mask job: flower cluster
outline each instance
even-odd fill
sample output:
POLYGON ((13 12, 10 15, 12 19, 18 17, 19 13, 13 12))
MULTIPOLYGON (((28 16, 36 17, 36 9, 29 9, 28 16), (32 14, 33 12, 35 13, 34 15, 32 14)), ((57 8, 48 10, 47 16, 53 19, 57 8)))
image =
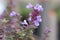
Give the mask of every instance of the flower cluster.
POLYGON ((32 8, 34 10, 30 13, 29 14, 30 18, 29 16, 28 21, 31 21, 35 26, 39 26, 39 22, 42 22, 42 19, 40 13, 41 11, 42 13, 43 9, 42 5, 36 4, 34 7, 33 5, 29 3, 26 7, 26 8, 30 9, 28 8, 32 8))
MULTIPOLYGON (((33 11, 29 13, 29 18, 27 18, 27 20, 23 20, 23 21, 20 20, 22 18, 20 17, 21 15, 15 11, 13 10, 10 10, 11 12, 9 14, 6 18, 5 17, 3 18, 4 20, 1 21, 4 23, 5 22, 5 24, 3 26, 4 26, 4 32, 8 33, 8 32, 12 34, 12 33, 15 33, 18 34, 19 38, 21 38, 24 39, 24 37, 31 36, 33 34, 33 30, 36 28, 35 26, 39 26, 39 23, 42 22, 42 19, 40 13, 43 11, 43 8, 42 5, 37 4, 34 6, 31 4, 30 3, 25 7, 29 9, 29 8, 32 8, 33 9, 33 11), (7 18, 7 17, 9 17, 7 18), (5 18, 5 19, 4 18, 5 18)), ((14 34, 15 35, 15 34, 14 34)), ((16 37, 16 36, 15 37, 16 37)))
POLYGON ((31 8, 35 9, 33 10, 43 11, 43 9, 42 5, 38 4, 37 4, 34 6, 30 3, 25 7, 29 9, 31 8))

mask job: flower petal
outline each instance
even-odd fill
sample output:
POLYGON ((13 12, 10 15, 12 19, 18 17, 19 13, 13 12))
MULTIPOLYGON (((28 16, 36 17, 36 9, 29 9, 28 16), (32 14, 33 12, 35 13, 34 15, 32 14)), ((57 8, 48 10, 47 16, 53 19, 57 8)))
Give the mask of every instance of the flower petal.
POLYGON ((28 21, 31 21, 31 17, 30 18, 29 16, 28 21))
POLYGON ((38 22, 42 22, 42 19, 40 15, 38 17, 37 15, 37 20, 38 22))
POLYGON ((28 9, 33 7, 33 6, 30 2, 26 7, 27 9, 28 7, 28 9))
POLYGON ((34 9, 39 11, 43 11, 42 5, 36 4, 36 6, 34 6, 34 9))
POLYGON ((13 10, 10 14, 10 16, 15 16, 16 14, 15 10, 14 12, 13 10))
POLYGON ((33 22, 35 26, 39 26, 39 22, 37 21, 35 21, 33 22))

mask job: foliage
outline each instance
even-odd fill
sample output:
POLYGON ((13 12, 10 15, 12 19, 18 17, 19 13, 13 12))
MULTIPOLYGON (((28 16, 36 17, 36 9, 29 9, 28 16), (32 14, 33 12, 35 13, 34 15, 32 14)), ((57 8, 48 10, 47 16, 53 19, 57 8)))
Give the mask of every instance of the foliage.
POLYGON ((55 10, 57 14, 57 17, 60 21, 60 7, 56 8, 55 10))

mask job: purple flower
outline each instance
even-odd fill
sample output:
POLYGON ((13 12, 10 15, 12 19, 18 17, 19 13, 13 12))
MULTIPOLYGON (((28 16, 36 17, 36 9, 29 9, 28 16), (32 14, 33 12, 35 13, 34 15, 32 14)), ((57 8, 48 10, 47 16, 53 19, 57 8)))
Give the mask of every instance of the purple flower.
POLYGON ((36 6, 34 6, 34 9, 39 11, 43 11, 42 5, 36 4, 36 6))
POLYGON ((42 19, 40 15, 40 12, 43 11, 42 5, 37 4, 34 6, 31 5, 33 4, 29 4, 28 6, 27 4, 27 8, 32 8, 33 10, 33 12, 29 13, 29 16, 28 21, 32 22, 35 26, 39 26, 39 22, 42 22, 42 19))
POLYGON ((37 3, 34 7, 30 2, 26 7, 26 8, 30 9, 28 8, 33 8, 34 10, 43 11, 43 9, 42 5, 38 4, 37 3))
POLYGON ((33 7, 33 6, 30 2, 26 7, 27 9, 28 7, 28 9, 33 7))
POLYGON ((39 26, 39 22, 42 22, 42 20, 41 16, 37 16, 37 18, 34 22, 35 27, 36 26, 39 26))
POLYGON ((36 20, 33 22, 35 26, 39 26, 39 22, 36 20))
POLYGON ((38 17, 37 15, 37 20, 38 22, 42 22, 42 19, 40 15, 38 17))
POLYGON ((40 16, 38 11, 35 11, 29 14, 30 18, 29 16, 28 21, 32 22, 35 26, 39 26, 39 22, 42 22, 42 20, 41 16, 40 16))
POLYGON ((20 15, 14 11, 13 10, 10 14, 11 17, 20 15))
POLYGON ((13 10, 10 14, 10 16, 15 16, 16 14, 15 10, 14 12, 13 10))
POLYGON ((29 16, 28 21, 31 21, 31 17, 30 18, 29 16))

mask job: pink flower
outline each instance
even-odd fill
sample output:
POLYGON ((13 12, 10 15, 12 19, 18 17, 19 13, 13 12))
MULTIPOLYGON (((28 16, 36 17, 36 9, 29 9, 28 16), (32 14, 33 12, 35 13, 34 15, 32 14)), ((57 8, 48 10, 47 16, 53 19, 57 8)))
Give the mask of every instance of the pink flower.
POLYGON ((38 18, 37 19, 33 21, 32 20, 31 16, 30 18, 29 16, 28 21, 32 21, 35 26, 39 26, 39 22, 42 22, 42 19, 40 15, 36 17, 38 18))

